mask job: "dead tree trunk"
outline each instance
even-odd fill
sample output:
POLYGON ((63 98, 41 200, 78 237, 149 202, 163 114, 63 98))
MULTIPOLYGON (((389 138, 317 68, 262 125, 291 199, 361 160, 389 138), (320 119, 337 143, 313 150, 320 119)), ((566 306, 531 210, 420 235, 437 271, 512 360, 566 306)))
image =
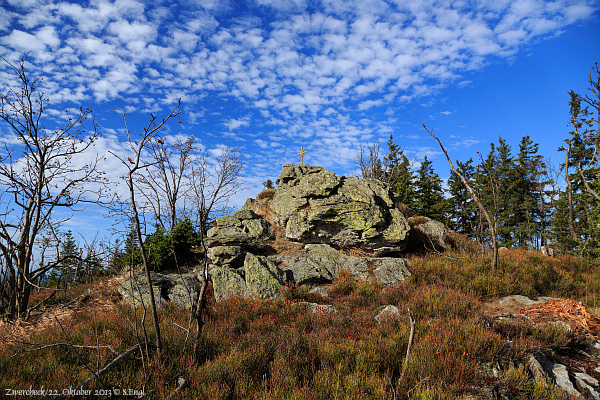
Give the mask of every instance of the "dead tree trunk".
POLYGON ((454 166, 447 152, 439 138, 438 138, 423 124, 423 126, 428 133, 438 142, 447 159, 452 170, 460 178, 473 199, 477 204, 480 211, 485 217, 489 228, 492 241, 491 264, 492 271, 496 269, 498 262, 498 251, 497 224, 494 222, 485 208, 482 202, 463 176, 454 166))

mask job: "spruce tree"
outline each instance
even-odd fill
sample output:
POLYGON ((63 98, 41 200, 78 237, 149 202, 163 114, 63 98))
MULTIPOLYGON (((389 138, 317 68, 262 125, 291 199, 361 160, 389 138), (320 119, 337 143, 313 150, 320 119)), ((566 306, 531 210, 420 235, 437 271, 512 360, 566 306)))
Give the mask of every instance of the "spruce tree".
POLYGON ((414 209, 417 214, 431 218, 440 222, 447 223, 447 211, 448 207, 446 199, 444 197, 444 191, 442 185, 442 180, 433 169, 431 161, 425 156, 417 172, 417 176, 415 182, 415 194, 414 209))
POLYGON ((532 243, 535 235, 539 229, 539 222, 537 210, 541 193, 538 193, 536 182, 538 181, 539 167, 541 156, 537 154, 539 145, 531 140, 529 136, 524 136, 521 141, 519 147, 519 153, 515 161, 513 178, 511 184, 511 198, 513 215, 511 216, 513 235, 517 246, 521 248, 528 248, 532 243))
MULTIPOLYGON (((490 210, 492 220, 497 229, 499 243, 503 246, 511 247, 515 242, 513 231, 514 222, 512 219, 514 204, 511 200, 511 194, 514 188, 513 175, 514 164, 511 154, 511 148, 503 138, 499 136, 499 142, 497 146, 493 143, 490 144, 490 151, 485 159, 481 158, 480 164, 477 165, 474 179, 476 183, 476 192, 487 210, 490 210)), ((478 226, 478 233, 481 238, 487 236, 484 224, 480 216, 478 226)))
POLYGON ((80 249, 75 241, 71 230, 68 230, 61 244, 61 247, 59 251, 59 259, 61 259, 60 268, 62 277, 62 281, 65 286, 71 283, 76 283, 81 280, 83 273, 80 260, 79 262, 80 249))
POLYGON ((388 155, 384 157, 385 175, 385 180, 389 182, 396 202, 402 203, 409 207, 413 207, 414 195, 414 191, 413 187, 414 175, 410 168, 410 163, 401 147, 393 142, 393 136, 391 133, 388 142, 388 155))
MULTIPOLYGON (((459 176, 453 172, 448 179, 448 186, 450 196, 448 200, 449 218, 448 224, 453 230, 466 235, 472 235, 474 232, 474 226, 477 220, 477 207, 474 203, 472 198, 459 176)), ((475 170, 472 164, 473 160, 469 159, 467 162, 463 163, 456 161, 457 169, 472 187, 474 186, 473 178, 475 170)))

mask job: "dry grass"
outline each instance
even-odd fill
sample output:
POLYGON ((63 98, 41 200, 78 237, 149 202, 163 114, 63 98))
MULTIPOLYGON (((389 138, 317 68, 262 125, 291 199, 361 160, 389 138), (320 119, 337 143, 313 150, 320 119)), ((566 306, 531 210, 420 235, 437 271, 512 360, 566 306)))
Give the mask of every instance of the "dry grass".
POLYGON ((257 195, 256 200, 269 199, 269 200, 273 199, 273 198, 275 194, 275 189, 267 189, 262 191, 257 195))
MULTIPOLYGON (((121 299, 116 288, 125 280, 125 276, 118 276, 104 279, 98 282, 92 287, 85 289, 83 293, 79 295, 75 292, 71 294, 72 300, 63 301, 68 306, 50 303, 45 309, 33 312, 27 321, 18 320, 14 322, 0 321, 0 350, 15 343, 22 343, 29 342, 34 335, 48 331, 54 331, 58 329, 60 324, 67 325, 72 321, 78 319, 80 315, 91 313, 113 313, 116 309, 116 303, 121 299)), ((31 302, 35 305, 35 296, 31 302)))
MULTIPOLYGON (((452 259, 429 256, 411 259, 413 277, 404 283, 382 289, 372 282, 361 282, 345 271, 332 286, 332 297, 315 299, 302 287, 284 288, 287 300, 272 301, 234 297, 209 306, 210 314, 202 334, 199 354, 192 354, 190 345, 184 348, 190 313, 175 307, 164 307, 159 311, 165 349, 160 360, 137 353, 102 378, 108 387, 145 388, 148 398, 166 398, 176 387, 174 376, 181 373, 190 384, 174 399, 394 399, 395 392, 398 399, 461 399, 481 396, 484 388, 492 386, 511 399, 559 399, 561 395, 548 382, 531 380, 519 363, 533 350, 562 344, 565 338, 555 331, 539 329, 527 324, 488 324, 483 316, 482 300, 519 291, 537 295, 587 294, 587 302, 594 302, 599 293, 598 272, 582 261, 569 258, 545 259, 533 253, 509 251, 498 271, 490 271, 485 258, 452 259), (380 306, 397 305, 401 314, 377 324, 374 317, 380 306), (404 365, 409 333, 408 308, 416 320, 415 338, 408 364, 404 365), (333 305, 337 312, 313 312, 297 298, 333 305), (480 366, 498 363, 503 367, 499 378, 490 377, 480 366), (398 381, 404 369, 404 380, 398 381), (516 277, 525 282, 513 282, 516 277)), ((143 325, 141 310, 114 303, 114 284, 105 281, 88 288, 90 292, 58 318, 60 325, 48 322, 28 331, 27 344, 12 343, 0 349, 0 387, 74 387, 91 376, 90 371, 103 366, 121 352, 142 340, 141 330, 133 327, 143 325), (57 341, 90 347, 78 348, 77 354, 68 346, 40 347, 57 341)), ((145 322, 152 341, 152 324, 147 317, 145 322)), ((92 382, 88 389, 101 388, 99 382, 92 382)))

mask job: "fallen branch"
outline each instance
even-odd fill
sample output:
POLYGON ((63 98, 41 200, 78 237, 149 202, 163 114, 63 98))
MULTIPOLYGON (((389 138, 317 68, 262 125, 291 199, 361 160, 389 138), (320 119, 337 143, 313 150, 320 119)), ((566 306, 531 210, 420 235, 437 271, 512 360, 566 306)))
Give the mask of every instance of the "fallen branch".
POLYGON ((402 382, 404 378, 405 373, 408 367, 408 363, 411 350, 414 337, 415 323, 411 312, 409 308, 408 309, 410 324, 411 328, 409 338, 407 350, 404 362, 402 368, 402 372, 399 381, 402 382))
MULTIPOLYGON (((112 347, 107 345, 97 346, 96 345, 92 346, 74 345, 70 343, 54 343, 52 344, 48 344, 44 345, 31 349, 21 349, 11 356, 10 358, 13 358, 21 352, 30 352, 44 349, 45 348, 57 346, 67 346, 76 348, 80 348, 97 349, 97 347, 106 348, 110 349, 113 353, 117 353, 112 347)), ((30 345, 35 345, 32 343, 22 342, 16 341, 11 342, 16 343, 30 345)))
POLYGON ((142 343, 133 346, 122 353, 109 363, 107 365, 85 381, 79 384, 75 389, 76 390, 80 389, 86 384, 93 379, 98 379, 102 375, 109 371, 112 368, 120 363, 133 353, 141 349, 142 343))

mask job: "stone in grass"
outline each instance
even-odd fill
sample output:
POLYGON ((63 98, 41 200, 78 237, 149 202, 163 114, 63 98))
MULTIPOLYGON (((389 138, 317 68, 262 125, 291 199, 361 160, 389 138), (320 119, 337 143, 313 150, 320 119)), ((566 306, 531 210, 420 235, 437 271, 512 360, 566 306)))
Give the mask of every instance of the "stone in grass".
POLYGON ((376 311, 375 320, 379 323, 386 320, 398 319, 400 318, 400 314, 399 310, 396 306, 392 305, 385 305, 387 306, 382 306, 376 311))

